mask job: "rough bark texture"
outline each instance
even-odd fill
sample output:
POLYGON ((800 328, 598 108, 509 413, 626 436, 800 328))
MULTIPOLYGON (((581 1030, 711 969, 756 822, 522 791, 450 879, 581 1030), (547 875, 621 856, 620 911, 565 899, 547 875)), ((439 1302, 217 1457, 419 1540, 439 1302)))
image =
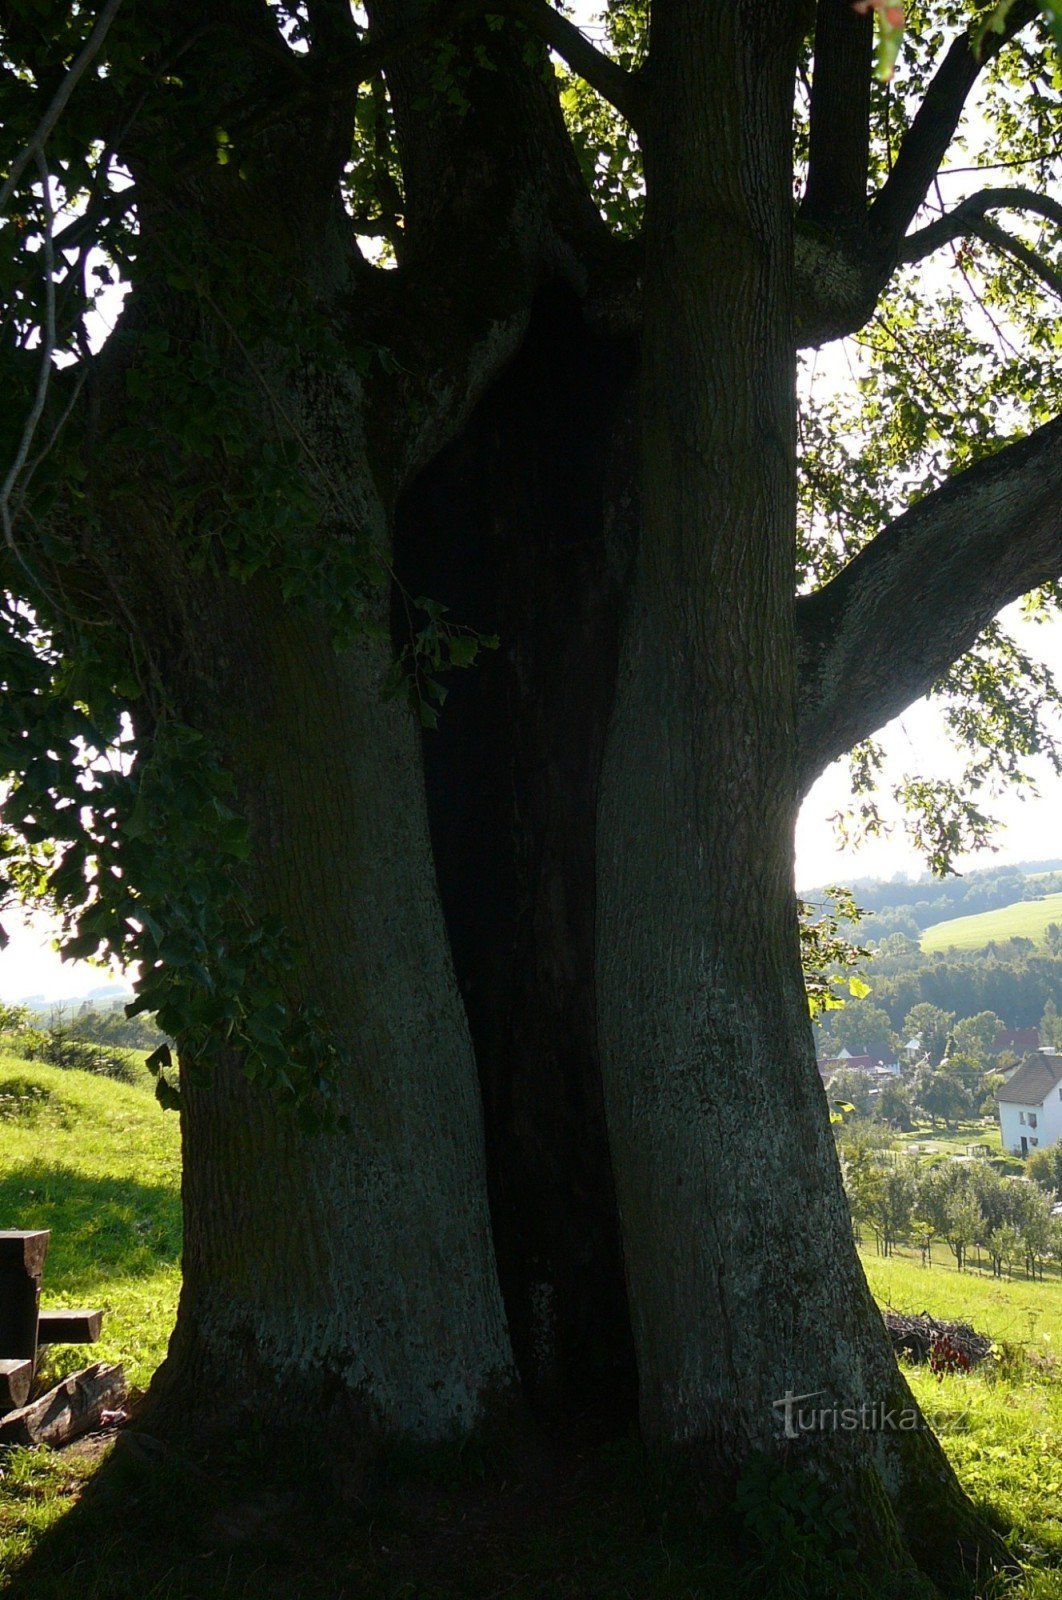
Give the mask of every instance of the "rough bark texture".
POLYGON ((1052 579, 1062 567, 1062 422, 1057 420, 962 473, 893 522, 827 586, 797 602, 801 672, 799 781, 803 792, 830 762, 926 692, 1007 602, 1052 579))
MULTIPOLYGON (((967 51, 952 50, 874 208, 867 212, 865 98, 849 97, 844 76, 865 58, 867 30, 839 0, 822 0, 808 204, 794 240, 790 148, 797 9, 768 0, 654 0, 650 61, 634 82, 649 188, 643 241, 618 248, 595 212, 568 140, 544 50, 523 32, 462 13, 386 64, 403 184, 400 270, 376 272, 359 259, 338 191, 355 99, 293 60, 261 6, 196 0, 172 47, 181 64, 119 147, 139 186, 138 286, 94 385, 85 560, 108 580, 90 601, 132 630, 180 715, 215 737, 230 763, 254 842, 248 876, 255 912, 281 919, 301 948, 300 995, 317 1002, 348 1050, 345 1135, 306 1135, 220 1051, 209 1082, 184 1085, 186 1276, 175 1340, 153 1396, 156 1418, 187 1419, 187 1400, 222 1387, 253 1395, 258 1420, 332 1421, 350 1435, 436 1441, 464 1434, 516 1389, 507 1318, 523 1387, 541 1419, 567 1439, 623 1432, 636 1405, 646 1441, 707 1466, 727 1492, 751 1449, 776 1450, 787 1391, 844 1408, 910 1403, 858 1263, 813 1053, 799 960, 792 854, 795 809, 810 772, 901 704, 884 684, 900 650, 903 701, 920 691, 1004 599, 1060 570, 1057 424, 913 510, 794 617, 794 345, 856 327, 871 311, 978 72, 967 51), (243 375, 252 434, 289 440, 326 515, 304 537, 373 542, 409 590, 448 604, 454 621, 501 633, 502 649, 453 682, 440 731, 421 742, 405 708, 378 694, 392 651, 382 636, 336 654, 322 615, 282 597, 283 550, 246 584, 193 565, 148 453, 118 442, 131 415, 123 377, 143 331, 224 349, 243 375), (294 77, 298 92, 219 166, 212 131, 236 93, 265 101, 294 77), (222 308, 254 262, 254 314, 288 350, 247 349, 222 308), (205 290, 175 291, 191 214, 208 240, 205 290), (292 330, 291 282, 330 336, 331 364, 292 330), (826 120, 842 105, 854 143, 838 148, 826 120)), ((988 1549, 931 1434, 818 1433, 799 1438, 789 1454, 846 1491, 861 1549, 887 1581, 988 1549)), ((432 20, 428 0, 373 0, 373 47, 432 20)), ((404 645, 405 610, 380 597, 373 621, 404 645)), ((344 23, 313 6, 315 40, 350 36, 344 23)), ((207 494, 192 539, 217 537, 207 494)))
POLYGON ((186 1319, 190 1315, 203 1345, 249 1351, 287 1386, 338 1376, 387 1430, 428 1439, 463 1431, 478 1417, 486 1393, 508 1380, 507 1344, 493 1271, 472 1060, 433 888, 414 733, 399 707, 379 702, 382 647, 329 662, 330 645, 268 611, 261 621, 272 659, 256 664, 251 700, 239 709, 256 742, 247 755, 262 776, 249 795, 252 823, 269 856, 260 866, 266 905, 299 932, 309 983, 352 1059, 342 1101, 353 1123, 350 1135, 309 1140, 234 1073, 221 1070, 208 1088, 189 1091, 186 1119, 186 1319))
MULTIPOLYGON (((773 6, 720 6, 706 29, 701 5, 677 0, 654 23, 653 53, 673 92, 647 133, 647 249, 642 412, 642 516, 600 797, 598 977, 605 1094, 639 1367, 642 1434, 664 1448, 684 1450, 726 1481, 752 1448, 777 1448, 780 1399, 790 1390, 847 1406, 893 1401, 904 1391, 851 1242, 850 1225, 813 1053, 800 969, 791 873, 795 805, 795 644, 793 624, 793 368, 788 335, 791 278, 784 126, 791 66, 773 6)), ((962 1501, 939 1452, 923 1433, 912 1448, 869 1433, 797 1441, 796 1458, 851 1489, 859 1545, 884 1574, 910 1572, 913 1561, 888 1502, 901 1506, 910 1479, 937 1479, 940 1542, 956 1547, 942 1505, 962 1501)))
POLYGON ((388 658, 383 643, 335 656, 324 630, 258 593, 221 618, 213 655, 213 686, 231 724, 233 759, 257 844, 255 867, 260 906, 298 931, 304 994, 320 1004, 350 1058, 340 1104, 352 1123, 348 1134, 302 1135, 291 1115, 245 1081, 236 1062, 216 1060, 206 1086, 186 1085, 183 1110, 185 1245, 181 1310, 167 1380, 185 1390, 195 1377, 234 1385, 268 1376, 278 1415, 295 1399, 341 1395, 362 1424, 385 1435, 435 1440, 466 1432, 510 1381, 510 1357, 493 1265, 473 1061, 434 892, 415 731, 399 705, 382 703, 378 686, 388 658))

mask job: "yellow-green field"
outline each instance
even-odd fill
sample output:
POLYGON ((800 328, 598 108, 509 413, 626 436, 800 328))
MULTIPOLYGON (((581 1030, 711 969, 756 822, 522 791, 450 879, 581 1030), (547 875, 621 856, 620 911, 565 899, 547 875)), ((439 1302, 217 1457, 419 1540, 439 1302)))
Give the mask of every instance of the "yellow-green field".
POLYGON ((1025 937, 1041 943, 1046 926, 1053 921, 1062 924, 1062 892, 1037 900, 1019 901, 995 910, 931 925, 922 932, 921 947, 926 951, 941 951, 952 947, 960 949, 979 949, 994 941, 1001 942, 1013 937, 1025 937))

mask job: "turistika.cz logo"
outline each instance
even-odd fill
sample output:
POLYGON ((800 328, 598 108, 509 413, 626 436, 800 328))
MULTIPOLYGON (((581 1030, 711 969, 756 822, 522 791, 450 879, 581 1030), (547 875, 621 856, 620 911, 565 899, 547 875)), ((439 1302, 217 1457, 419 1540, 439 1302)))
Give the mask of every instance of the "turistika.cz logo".
POLYGON ((875 1432, 917 1431, 926 1425, 917 1407, 893 1407, 884 1402, 865 1402, 859 1406, 843 1406, 835 1402, 817 1406, 810 1403, 825 1398, 827 1391, 816 1391, 799 1394, 787 1389, 785 1396, 771 1403, 782 1424, 784 1437, 793 1440, 806 1433, 875 1432))

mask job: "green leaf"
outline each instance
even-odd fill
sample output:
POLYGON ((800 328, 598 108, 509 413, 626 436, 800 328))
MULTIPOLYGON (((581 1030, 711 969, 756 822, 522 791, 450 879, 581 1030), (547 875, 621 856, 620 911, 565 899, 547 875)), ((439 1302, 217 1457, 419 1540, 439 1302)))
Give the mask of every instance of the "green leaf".
POLYGON ((181 1104, 180 1090, 160 1075, 155 1085, 155 1097, 163 1109, 179 1111, 181 1104))
POLYGON ((155 1049, 146 1059, 145 1065, 152 1075, 158 1077, 160 1072, 171 1067, 172 1063, 172 1054, 169 1046, 164 1043, 155 1049))

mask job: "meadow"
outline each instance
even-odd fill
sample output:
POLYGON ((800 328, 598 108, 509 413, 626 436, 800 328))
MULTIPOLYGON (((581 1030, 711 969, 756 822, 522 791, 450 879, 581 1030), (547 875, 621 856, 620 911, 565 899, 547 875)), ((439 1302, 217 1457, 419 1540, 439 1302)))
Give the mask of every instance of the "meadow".
POLYGON ((1053 922, 1062 923, 1062 893, 1055 893, 1036 900, 1021 900, 994 910, 937 923, 925 928, 921 935, 921 947, 924 952, 944 951, 951 948, 966 950, 980 949, 992 942, 1002 942, 1015 937, 1024 937, 1041 944, 1046 927, 1053 922))
MULTIPOLYGON (((381 1600, 462 1600, 503 1594, 510 1600, 601 1596, 601 1600, 687 1600, 707 1594, 762 1596, 767 1590, 722 1566, 699 1507, 697 1544, 660 1538, 643 1467, 632 1454, 602 1471, 587 1457, 562 1516, 536 1502, 533 1488, 494 1483, 470 1461, 457 1464, 453 1480, 434 1482, 416 1514, 431 1520, 430 1555, 450 1576, 440 1581, 434 1568, 411 1581, 409 1569, 427 1561, 424 1538, 393 1495, 377 1507, 353 1502, 368 1526, 367 1542, 350 1549, 350 1500, 332 1486, 323 1495, 319 1520, 295 1554, 264 1522, 224 1523, 182 1511, 181 1473, 153 1488, 137 1480, 132 1515, 84 1524, 94 1497, 85 1493, 109 1444, 86 1449, 82 1443, 64 1452, 9 1450, 0 1463, 0 1586, 34 1600, 283 1600, 373 1596, 381 1600), (494 1523, 454 1577, 453 1554, 469 1514, 485 1516, 478 1495, 512 1498, 512 1526, 494 1523), (36 1548, 29 1581, 18 1570, 36 1548)), ((143 1387, 162 1358, 175 1312, 180 1272, 179 1142, 177 1118, 160 1110, 147 1083, 131 1086, 0 1056, 0 1218, 9 1225, 52 1228, 43 1303, 97 1305, 106 1311, 102 1340, 91 1348, 55 1348, 48 1358, 52 1377, 95 1359, 123 1361, 134 1389, 143 1387)), ((869 1282, 881 1306, 970 1322, 996 1342, 992 1358, 973 1374, 935 1379, 926 1369, 908 1368, 909 1380, 971 1495, 1011 1526, 1008 1542, 1025 1571, 1012 1587, 991 1590, 991 1600, 1062 1600, 1062 1281, 1050 1273, 1044 1283, 957 1270, 942 1245, 928 1267, 902 1246, 888 1260, 862 1251, 869 1282)), ((788 1592, 797 1600, 812 1592, 799 1586, 788 1592)))

